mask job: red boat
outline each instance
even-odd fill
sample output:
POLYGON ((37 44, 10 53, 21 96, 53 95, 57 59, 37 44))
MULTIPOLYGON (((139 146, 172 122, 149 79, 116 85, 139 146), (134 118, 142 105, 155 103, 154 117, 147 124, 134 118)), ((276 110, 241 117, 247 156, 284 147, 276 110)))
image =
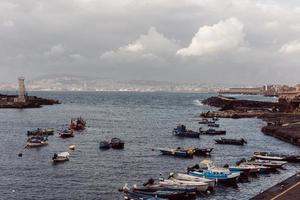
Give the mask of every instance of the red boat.
POLYGON ((72 130, 81 130, 85 129, 86 123, 86 121, 85 121, 80 117, 76 119, 72 119, 70 123, 69 128, 72 130))

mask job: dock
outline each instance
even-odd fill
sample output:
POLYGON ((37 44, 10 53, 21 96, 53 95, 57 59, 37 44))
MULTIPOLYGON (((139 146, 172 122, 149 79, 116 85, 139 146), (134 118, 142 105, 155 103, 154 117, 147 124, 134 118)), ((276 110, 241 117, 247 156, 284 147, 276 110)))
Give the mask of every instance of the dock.
POLYGON ((291 177, 279 183, 263 192, 252 198, 250 199, 253 200, 298 200, 300 196, 300 172, 291 177))

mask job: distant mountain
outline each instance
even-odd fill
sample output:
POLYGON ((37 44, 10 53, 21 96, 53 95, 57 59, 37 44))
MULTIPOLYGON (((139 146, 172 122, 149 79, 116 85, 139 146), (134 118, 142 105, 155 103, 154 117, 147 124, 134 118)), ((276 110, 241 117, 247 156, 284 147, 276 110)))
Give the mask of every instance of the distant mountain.
MULTIPOLYGON (((41 76, 25 82, 27 90, 36 91, 129 91, 152 92, 158 91, 173 92, 211 92, 216 91, 220 88, 217 88, 203 84, 174 83, 162 81, 140 80, 115 80, 108 78, 99 77, 77 76, 61 74, 52 74, 50 75, 41 76)), ((0 90, 16 90, 17 86, 17 80, 16 83, 8 84, 0 84, 0 90)))

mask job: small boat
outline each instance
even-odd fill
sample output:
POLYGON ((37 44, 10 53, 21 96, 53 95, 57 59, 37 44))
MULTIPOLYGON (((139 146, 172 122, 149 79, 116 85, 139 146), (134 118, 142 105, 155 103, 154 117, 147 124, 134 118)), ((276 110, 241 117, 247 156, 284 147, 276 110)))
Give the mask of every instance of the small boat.
POLYGON ((110 144, 108 141, 101 141, 99 144, 99 148, 102 149, 110 149, 111 145, 110 144))
POLYGON ((240 176, 240 173, 238 172, 231 172, 229 169, 216 167, 213 165, 212 161, 208 160, 204 160, 200 163, 206 164, 207 166, 207 170, 202 170, 201 172, 195 171, 189 172, 190 175, 198 177, 203 177, 203 178, 215 180, 215 181, 223 183, 235 183, 240 176))
POLYGON ((75 150, 76 145, 75 147, 75 145, 70 145, 69 148, 71 150, 75 150))
POLYGON ((300 162, 300 156, 293 155, 289 155, 277 154, 265 152, 256 152, 255 151, 254 156, 256 159, 267 160, 275 160, 279 161, 296 162, 300 162))
POLYGON ((212 151, 213 151, 214 148, 194 148, 194 155, 197 156, 210 156, 212 151))
POLYGON ((27 131, 27 136, 47 136, 52 135, 54 134, 54 130, 53 128, 43 129, 38 128, 38 129, 30 131, 27 131))
POLYGON ((173 132, 173 135, 180 137, 198 138, 199 138, 200 134, 201 133, 190 130, 187 130, 185 125, 178 125, 177 127, 173 129, 172 134, 173 132))
POLYGON ((168 148, 163 149, 159 149, 160 152, 164 155, 169 155, 177 157, 192 158, 194 153, 194 150, 192 149, 184 149, 179 147, 176 149, 166 149, 168 148))
POLYGON ((244 162, 247 164, 258 166, 263 166, 268 167, 272 169, 275 169, 280 168, 287 163, 286 161, 282 161, 268 160, 259 160, 255 159, 257 160, 252 160, 244 162))
POLYGON ((242 145, 247 144, 247 141, 242 138, 240 139, 230 139, 223 138, 219 139, 215 139, 216 143, 218 144, 222 144, 237 145, 242 145))
POLYGON ((258 166, 253 165, 241 164, 242 165, 233 166, 229 166, 228 169, 232 172, 250 173, 251 174, 259 173, 262 168, 258 166))
POLYGON ((63 152, 58 154, 55 153, 53 157, 52 156, 52 161, 55 163, 69 161, 69 155, 71 155, 67 152, 63 152))
POLYGON ((69 127, 72 131, 73 130, 77 131, 85 129, 86 123, 85 119, 84 121, 83 118, 79 117, 75 119, 71 119, 71 121, 69 127))
POLYGON ((122 139, 116 138, 112 138, 110 144, 111 148, 116 149, 124 149, 124 141, 120 140, 122 139))
POLYGON ((197 123, 202 124, 208 124, 210 121, 208 119, 204 118, 202 118, 202 120, 197 123))
POLYGON ((159 181, 159 184, 163 186, 188 186, 197 188, 197 191, 200 192, 206 192, 209 188, 209 187, 208 183, 201 182, 197 181, 186 181, 174 179, 170 180, 171 179, 167 179, 159 181))
POLYGON ((126 191, 128 192, 124 192, 124 199, 127 200, 169 200, 165 198, 154 197, 149 195, 141 194, 137 192, 131 191, 126 191))
POLYGON ((67 138, 74 137, 73 130, 70 129, 66 130, 68 129, 61 131, 59 134, 61 138, 67 138))
POLYGON ((200 134, 207 135, 225 135, 226 133, 226 131, 224 130, 217 130, 210 128, 209 129, 204 131, 200 129, 202 129, 201 127, 199 130, 200 134))
POLYGON ((41 136, 32 136, 28 138, 26 147, 32 148, 37 147, 41 147, 49 144, 47 142, 47 137, 41 136))
POLYGON ((214 127, 218 128, 220 125, 214 122, 212 123, 208 123, 207 126, 210 127, 214 127))
POLYGON ((193 176, 186 174, 178 173, 174 173, 176 174, 171 173, 169 177, 170 180, 174 179, 186 181, 203 182, 208 184, 210 188, 208 189, 212 190, 215 186, 215 181, 210 179, 205 179, 207 178, 193 176))

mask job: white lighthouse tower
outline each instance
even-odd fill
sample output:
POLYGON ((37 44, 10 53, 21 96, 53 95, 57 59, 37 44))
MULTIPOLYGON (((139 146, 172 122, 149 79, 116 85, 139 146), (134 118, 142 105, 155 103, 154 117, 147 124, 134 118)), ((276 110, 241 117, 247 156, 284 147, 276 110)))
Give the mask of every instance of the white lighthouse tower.
POLYGON ((24 80, 26 79, 23 77, 19 77, 18 80, 18 88, 19 86, 18 92, 18 96, 17 101, 20 102, 26 102, 26 96, 25 98, 26 93, 24 80))

